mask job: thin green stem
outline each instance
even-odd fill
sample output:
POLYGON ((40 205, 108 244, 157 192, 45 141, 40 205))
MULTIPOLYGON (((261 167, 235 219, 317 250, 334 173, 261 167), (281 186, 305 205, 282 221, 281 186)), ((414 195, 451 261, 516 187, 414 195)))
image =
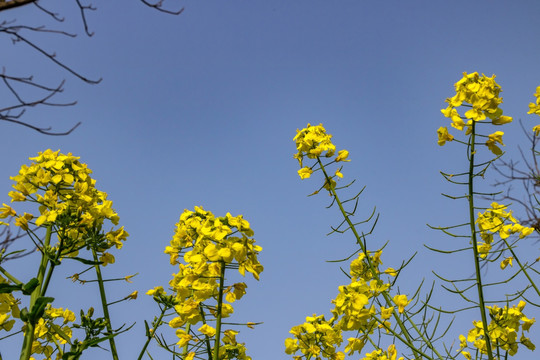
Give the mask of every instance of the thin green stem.
MULTIPOLYGON (((210 342, 210 339, 208 335, 205 335, 205 339, 206 349, 208 356, 208 360, 212 360, 212 350, 210 342)), ((203 325, 207 324, 206 323, 205 315, 204 310, 201 304, 199 304, 199 310, 201 317, 203 325)))
MULTIPOLYGON (((182 356, 184 357, 188 354, 188 350, 189 342, 187 342, 184 346, 182 352, 182 356)), ((189 322, 186 326, 186 334, 189 334, 191 328, 191 324, 189 322)))
MULTIPOLYGON (((49 246, 52 233, 52 225, 48 224, 43 245, 42 254, 37 276, 38 284, 31 294, 29 308, 31 312, 36 301, 39 297, 46 295, 42 291, 42 286, 43 280, 49 261, 45 248, 49 246)), ((26 328, 20 358, 20 360, 29 360, 32 353, 32 345, 34 341, 35 324, 38 319, 33 318, 26 322, 26 328)))
MULTIPOLYGON (((375 316, 371 315, 378 323, 382 325, 387 332, 391 333, 394 337, 398 339, 404 343, 407 343, 407 340, 405 339, 398 333, 391 328, 386 325, 383 320, 380 319, 375 316)), ((414 350, 416 351, 426 359, 433 359, 430 356, 418 349, 414 350)), ((374 344, 369 335, 367 335, 367 338, 374 344)), ((439 358, 443 358, 442 357, 439 353, 435 351, 439 358)), ((374 347, 376 346, 375 344, 374 347)), ((436 349, 431 349, 434 350, 436 349)))
MULTIPOLYGON (((407 319, 408 322, 415 330, 421 337, 424 343, 437 355, 439 359, 443 359, 442 355, 440 354, 436 348, 432 345, 430 340, 429 339, 425 337, 424 333, 423 333, 419 330, 417 326, 407 314, 404 310, 404 314, 407 319)), ((426 356, 425 353, 424 356, 426 356)))
MULTIPOLYGON (((188 350, 189 342, 186 342, 186 343, 183 348, 182 353, 182 358, 183 358, 188 354, 188 350)), ((189 335, 191 327, 191 323, 188 322, 186 326, 186 334, 188 334, 189 335)), ((201 313, 202 318, 204 319, 204 312, 201 306, 199 304, 199 308, 201 313)), ((192 288, 190 296, 193 296, 194 291, 192 288)))
POLYGON ((50 267, 45 278, 41 291, 41 296, 44 296, 48 288, 48 286, 52 277, 52 272, 53 274, 54 269, 60 258, 61 254, 63 250, 63 245, 64 243, 63 238, 60 241, 56 254, 53 261, 50 262, 50 267))
POLYGON ((137 359, 137 360, 141 360, 155 333, 157 329, 161 324, 166 311, 171 308, 165 306, 162 310, 160 315, 155 324, 154 328, 149 330, 149 334, 147 336, 147 340, 144 345, 137 359))
POLYGON ((475 155, 476 151, 475 146, 475 121, 472 121, 470 138, 469 141, 469 162, 468 185, 469 218, 472 245, 474 258, 476 281, 479 303, 479 309, 483 325, 487 354, 489 360, 493 360, 493 355, 490 336, 489 335, 487 327, 488 326, 483 289, 480 264, 480 259, 478 251, 478 244, 476 234, 476 220, 474 210, 474 197, 475 155))
POLYGON ((503 239, 508 249, 509 250, 523 272, 529 281, 531 285, 535 290, 538 295, 540 296, 540 292, 538 288, 526 270, 525 266, 523 266, 519 259, 511 247, 506 240, 507 239, 503 239))
MULTIPOLYGON (((323 164, 318 157, 317 161, 324 174, 329 189, 337 203, 342 215, 352 231, 356 239, 358 244, 366 256, 367 262, 373 277, 378 280, 380 279, 379 274, 371 262, 368 252, 361 240, 362 237, 359 235, 354 224, 350 219, 335 189, 331 185, 331 179, 327 173, 323 164)), ((393 315, 404 336, 406 341, 404 342, 414 353, 415 359, 421 359, 422 355, 415 346, 407 328, 400 318, 396 311, 394 309, 393 315)), ((387 291, 383 291, 382 294, 385 299, 387 306, 393 306, 394 303, 387 291)), ((430 348, 435 350, 432 344, 429 341, 425 344, 430 348)), ((439 354, 439 358, 442 359, 442 358, 439 354)))
MULTIPOLYGON (((94 247, 92 247, 93 258, 96 263, 94 267, 96 271, 96 275, 98 280, 99 289, 103 312, 104 316, 107 321, 107 330, 110 335, 113 335, 113 329, 111 323, 104 286, 103 277, 102 277, 100 265, 98 264, 99 260, 96 251, 94 247)), ((112 358, 115 360, 119 360, 116 347, 114 337, 112 336, 109 340, 111 351, 112 358)))
POLYGON ((221 331, 222 311, 223 295, 224 290, 225 270, 226 269, 224 261, 220 261, 221 268, 220 277, 219 291, 218 296, 216 313, 217 311, 216 326, 216 330, 214 348, 214 354, 213 359, 219 359, 220 339, 221 331))
POLYGON ((0 273, 1 273, 5 276, 11 281, 15 284, 18 285, 22 285, 23 283, 16 278, 7 271, 2 267, 0 265, 0 273))

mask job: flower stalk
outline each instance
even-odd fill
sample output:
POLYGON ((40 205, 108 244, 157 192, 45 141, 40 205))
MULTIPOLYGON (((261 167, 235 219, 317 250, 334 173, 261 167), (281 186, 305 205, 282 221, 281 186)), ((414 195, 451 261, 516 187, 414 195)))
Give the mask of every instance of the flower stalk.
MULTIPOLYGON (((468 186, 468 196, 467 196, 469 207, 469 220, 471 235, 471 240, 473 252, 475 269, 476 285, 478 296, 478 307, 484 327, 488 326, 484 296, 484 287, 482 281, 480 262, 480 258, 478 250, 478 246, 476 226, 476 221, 474 201, 475 192, 474 191, 474 179, 477 174, 475 172, 475 161, 476 149, 475 145, 476 135, 476 123, 473 121, 470 127, 471 131, 469 143, 469 151, 468 155, 469 159, 468 186)), ((485 336, 486 349, 489 360, 494 360, 490 336, 485 336)))
POLYGON ((37 299, 41 296, 45 296, 44 291, 47 288, 42 288, 43 281, 49 260, 46 250, 50 243, 52 232, 52 225, 48 225, 43 243, 43 247, 41 250, 41 259, 37 275, 38 284, 31 294, 29 307, 31 315, 26 322, 26 328, 24 332, 24 337, 20 359, 21 360, 29 360, 32 353, 32 347, 34 340, 35 326, 38 320, 32 313, 34 309, 37 299))

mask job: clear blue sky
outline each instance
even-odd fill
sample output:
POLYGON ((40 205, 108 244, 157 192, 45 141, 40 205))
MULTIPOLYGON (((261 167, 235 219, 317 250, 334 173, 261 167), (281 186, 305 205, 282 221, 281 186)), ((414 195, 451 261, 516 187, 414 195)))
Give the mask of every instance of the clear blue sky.
MULTIPOLYGON (((48 137, 16 125, 1 123, 3 161, 0 182, 1 202, 8 202, 12 177, 29 157, 48 148, 74 153, 93 170, 99 188, 108 193, 130 236, 121 252, 116 252, 117 264, 106 269, 110 276, 139 273, 133 284, 117 283, 109 287, 111 300, 139 290, 141 297, 116 309, 115 325, 137 322, 132 331, 118 338, 122 359, 134 359, 144 335, 143 319, 151 320, 158 310, 144 291, 158 285, 166 285, 174 269, 163 252, 183 209, 201 205, 217 214, 242 214, 251 222, 258 243, 264 248, 260 259, 265 268, 260 282, 248 280, 247 295, 236 306, 236 320, 265 322, 254 330, 242 329, 238 339, 246 344, 252 359, 265 360, 285 358, 283 343, 290 328, 314 313, 328 313, 338 285, 348 282, 337 266, 324 261, 346 256, 355 249, 352 237, 325 237, 330 225, 338 220, 335 209, 325 210, 327 196, 305 197, 319 186, 317 178, 301 181, 296 173, 298 164, 293 158, 295 129, 322 122, 333 136, 336 146, 349 150, 352 161, 344 167, 345 177, 366 186, 358 214, 369 214, 375 205, 382 216, 372 239, 372 249, 391 241, 383 257, 384 265, 398 267, 401 260, 419 250, 419 255, 401 280, 402 292, 412 291, 423 277, 431 278, 431 268, 449 274, 455 268, 471 267, 429 254, 421 244, 445 247, 452 240, 428 229, 425 224, 446 225, 464 222, 465 206, 440 197, 442 191, 453 191, 438 174, 440 170, 454 171, 465 166, 465 151, 454 144, 439 148, 435 129, 449 123, 440 112, 463 71, 496 74, 503 91, 505 113, 517 120, 504 129, 508 155, 517 158, 517 144, 528 147, 517 122, 520 117, 530 127, 540 122, 526 113, 540 79, 538 31, 539 1, 300 1, 180 1, 185 10, 181 16, 162 15, 136 2, 95 1, 98 10, 87 15, 93 38, 43 36, 43 44, 61 59, 90 78, 104 78, 98 86, 88 86, 31 53, 21 44, 14 45, 0 36, 0 63, 9 72, 53 82, 66 78, 66 90, 58 100, 78 101, 77 107, 30 110, 24 119, 64 130, 82 120, 82 125, 68 137, 48 137)), ((55 305, 72 307, 78 314, 78 300, 86 307, 98 297, 96 287, 74 285, 59 271, 55 305)), ((49 21, 31 6, 3 12, 0 21, 16 19, 21 24, 40 25, 49 21)), ((80 32, 81 26, 75 5, 60 6, 44 0, 41 4, 65 15, 68 29, 80 32)), ((0 345, 5 359, 15 358, 20 344, 0 345)), ((8 264, 31 276, 35 271, 15 262, 8 264)), ((532 353, 520 349, 519 359, 533 359, 532 353)), ((457 331, 465 334, 475 313, 457 331)))

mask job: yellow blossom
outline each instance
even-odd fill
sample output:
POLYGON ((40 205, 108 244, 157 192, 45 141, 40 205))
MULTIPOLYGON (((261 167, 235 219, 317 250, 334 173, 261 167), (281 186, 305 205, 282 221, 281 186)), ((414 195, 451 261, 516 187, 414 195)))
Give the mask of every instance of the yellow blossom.
POLYGON ((507 258, 506 258, 502 261, 501 262, 500 267, 501 269, 505 269, 508 265, 513 266, 512 263, 513 257, 509 257, 507 258))
POLYGON ((154 296, 165 295, 165 292, 162 286, 158 286, 153 289, 148 290, 146 293, 146 295, 154 296))
POLYGON ((301 159, 304 155, 309 158, 314 159, 324 154, 326 157, 330 157, 334 155, 336 149, 335 148, 331 141, 332 135, 326 133, 326 129, 320 124, 317 126, 311 126, 311 124, 307 124, 307 127, 301 130, 297 130, 297 135, 292 139, 295 141, 298 152, 295 157, 301 161, 301 159))
POLYGON ((351 161, 349 160, 348 160, 349 152, 346 150, 340 150, 339 152, 338 150, 338 155, 335 160, 336 162, 345 161, 351 161))
POLYGON ((99 259, 103 264, 101 265, 106 266, 109 264, 114 264, 115 262, 115 258, 112 254, 105 252, 99 258, 99 259))
POLYGON ((381 319, 385 320, 390 318, 391 317, 394 310, 394 308, 393 306, 388 308, 382 307, 381 308, 381 319))
MULTIPOLYGON (((9 194, 13 201, 26 201, 38 204, 39 214, 36 214, 34 223, 35 227, 43 227, 54 224, 53 234, 57 234, 58 241, 57 245, 51 244, 51 246, 63 246, 59 250, 60 259, 65 256, 77 256, 78 250, 88 247, 87 241, 89 237, 85 236, 87 232, 103 226, 106 219, 114 225, 118 223, 119 217, 112 207, 112 202, 107 199, 107 194, 95 188, 96 180, 91 178, 92 171, 76 157, 70 153, 64 154, 48 149, 31 158, 32 164, 21 166, 18 174, 12 177, 14 191, 9 194)), ((113 245, 120 247, 119 240, 125 240, 128 234, 122 230, 110 230, 115 236, 114 242, 107 246, 100 244, 100 253, 106 250, 113 245)), ((34 215, 26 213, 16 218, 15 224, 25 230, 29 230, 29 221, 34 219, 34 215)), ((112 263, 112 257, 105 257, 106 263, 112 263)), ((5 207, 0 209, 0 216, 6 212, 5 207)))
POLYGON ((355 338, 349 338, 348 340, 348 344, 345 348, 344 351, 348 353, 348 355, 353 355, 355 351, 356 352, 360 353, 360 352, 363 348, 365 345, 365 339, 355 338))
POLYGON ((190 334, 186 333, 186 331, 182 329, 177 329, 176 331, 176 335, 179 339, 180 340, 176 343, 179 347, 183 347, 189 343, 193 338, 194 337, 190 334))
POLYGON ((16 216, 16 211, 8 205, 7 206, 4 202, 2 207, 0 207, 0 219, 6 218, 10 216, 12 216, 10 217, 16 216))
POLYGON ((441 127, 437 130, 438 138, 438 145, 441 146, 446 145, 444 144, 448 141, 453 141, 454 137, 450 134, 448 133, 448 129, 445 127, 441 127))
POLYGON ((216 329, 212 327, 207 324, 205 324, 199 328, 198 331, 209 337, 213 337, 215 335, 216 331, 216 329))
POLYGON ((501 149, 495 144, 498 143, 504 146, 504 145, 502 141, 502 137, 505 133, 501 131, 496 131, 495 133, 491 134, 488 136, 488 140, 486 142, 486 146, 496 155, 501 155, 502 153, 501 149))
POLYGON ((295 353, 299 348, 298 343, 298 339, 287 338, 286 340, 285 338, 285 352, 290 355, 295 353))
POLYGON ((536 114, 540 116, 540 86, 538 86, 534 95, 536 98, 536 99, 535 103, 530 103, 529 105, 529 109, 528 114, 536 114))
POLYGON ((481 121, 489 118, 494 125, 501 125, 512 121, 511 117, 502 115, 502 110, 498 106, 502 103, 502 99, 499 95, 501 88, 495 81, 495 76, 489 77, 481 76, 476 72, 469 74, 464 71, 462 79, 455 83, 455 87, 456 95, 445 100, 449 106, 441 111, 445 117, 451 118, 453 127, 459 130, 463 129, 465 125, 463 120, 456 109, 464 104, 469 106, 467 111, 465 112, 464 117, 473 121, 481 121))
POLYGON ((400 295, 395 295, 393 298, 394 303, 398 306, 398 309, 399 313, 403 313, 405 306, 407 306, 410 302, 407 297, 407 296, 402 294, 400 295))
POLYGON ((32 220, 33 219, 33 215, 25 212, 23 216, 19 216, 15 221, 15 225, 20 227, 20 228, 24 230, 28 230, 28 221, 32 220))
POLYGON ((301 179, 306 179, 310 177, 313 172, 309 167, 304 167, 299 170, 298 171, 298 175, 299 175, 301 179))

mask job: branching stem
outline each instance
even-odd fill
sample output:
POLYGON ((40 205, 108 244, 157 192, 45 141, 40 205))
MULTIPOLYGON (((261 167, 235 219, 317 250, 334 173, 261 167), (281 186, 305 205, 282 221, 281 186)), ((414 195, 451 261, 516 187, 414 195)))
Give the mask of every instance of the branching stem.
MULTIPOLYGON (((98 263, 99 261, 96 250, 93 246, 92 248, 93 259, 96 264, 94 267, 96 271, 96 277, 97 275, 99 289, 103 312, 104 316, 107 321, 107 330, 109 335, 114 335, 113 330, 109 313, 104 285, 103 277, 102 277, 100 265, 98 263)), ((118 356, 114 338, 114 336, 111 336, 109 340, 111 351, 112 358, 115 360, 119 360, 118 356)))

